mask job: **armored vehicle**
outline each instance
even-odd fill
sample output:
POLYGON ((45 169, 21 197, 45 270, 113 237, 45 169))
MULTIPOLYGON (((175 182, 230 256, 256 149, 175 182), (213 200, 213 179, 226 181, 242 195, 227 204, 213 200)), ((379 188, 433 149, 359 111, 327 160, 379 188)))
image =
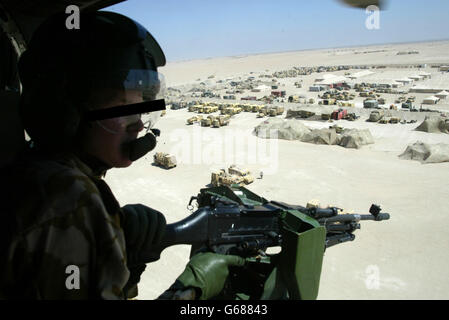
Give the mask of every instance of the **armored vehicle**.
POLYGON ((230 116, 228 115, 221 115, 219 116, 218 117, 218 118, 220 126, 225 126, 229 124, 230 120, 230 116))
POLYGON ((211 125, 211 127, 218 128, 221 126, 220 121, 218 117, 217 117, 213 119, 211 125))
POLYGON ((157 165, 162 167, 166 169, 169 169, 177 166, 177 162, 175 156, 170 154, 161 152, 157 152, 154 156, 154 163, 157 165))
POLYGON ((248 170, 239 168, 235 165, 231 165, 228 169, 227 173, 224 168, 211 173, 211 184, 214 186, 219 186, 224 185, 229 186, 233 184, 237 184, 241 186, 249 184, 253 182, 254 178, 248 170))
POLYGON ((201 125, 202 127, 206 127, 210 126, 212 122, 210 118, 206 118, 201 120, 201 125))
POLYGON ((202 120, 202 116, 200 115, 196 116, 194 116, 187 119, 187 124, 191 125, 197 122, 200 122, 202 120))
POLYGON ((400 122, 400 119, 396 117, 392 117, 389 122, 392 124, 396 124, 400 122))
POLYGON ((255 180, 254 179, 249 170, 240 168, 235 165, 231 165, 228 169, 228 173, 232 175, 236 175, 244 178, 244 183, 247 184, 251 183, 255 180))
POLYGON ((235 175, 231 175, 227 174, 225 170, 221 168, 221 170, 214 172, 212 172, 211 177, 211 184, 216 187, 224 185, 229 186, 233 184, 237 184, 241 186, 243 185, 243 177, 240 177, 235 175))
POLYGON ((300 110, 299 113, 299 117, 302 118, 308 118, 313 116, 316 114, 313 112, 304 110, 300 110))
POLYGON ((266 116, 267 116, 266 110, 262 110, 258 113, 257 117, 260 118, 262 118, 266 116))

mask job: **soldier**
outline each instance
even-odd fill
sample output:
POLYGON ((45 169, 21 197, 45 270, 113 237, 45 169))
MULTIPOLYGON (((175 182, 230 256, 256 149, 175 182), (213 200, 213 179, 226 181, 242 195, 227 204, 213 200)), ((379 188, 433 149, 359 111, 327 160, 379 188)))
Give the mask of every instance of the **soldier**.
MULTIPOLYGON (((116 167, 127 167, 154 148, 156 144, 154 124, 165 107, 163 100, 163 77, 156 70, 165 64, 165 56, 158 44, 146 29, 131 19, 116 13, 103 11, 81 14, 82 25, 78 31, 65 29, 65 15, 57 15, 49 19, 37 29, 19 63, 19 71, 23 89, 20 106, 21 119, 31 140, 26 149, 7 170, 4 182, 9 190, 3 194, 2 231, 0 265, 0 299, 126 299, 137 295, 137 284, 147 263, 159 259, 159 252, 152 250, 164 236, 166 221, 162 213, 141 204, 132 204, 121 207, 103 178, 107 170, 116 167), (148 112, 151 131, 141 138, 137 138, 144 125, 140 114, 148 112)), ((239 257, 203 253, 193 257, 182 274, 160 298, 209 299, 222 290, 230 265, 242 265, 245 261, 239 257)))

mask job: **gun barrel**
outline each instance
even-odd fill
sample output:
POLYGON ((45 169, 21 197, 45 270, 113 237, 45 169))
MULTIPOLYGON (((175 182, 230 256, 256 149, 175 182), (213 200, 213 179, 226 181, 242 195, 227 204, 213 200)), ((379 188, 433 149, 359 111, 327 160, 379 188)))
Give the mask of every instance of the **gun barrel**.
POLYGON ((358 222, 361 220, 372 220, 376 221, 387 220, 391 217, 388 213, 379 213, 377 216, 373 215, 348 214, 341 214, 331 217, 318 219, 319 222, 323 224, 327 224, 337 222, 358 222))
POLYGON ((390 219, 390 215, 387 213, 380 213, 377 215, 361 215, 361 220, 376 220, 374 221, 388 220, 390 219))

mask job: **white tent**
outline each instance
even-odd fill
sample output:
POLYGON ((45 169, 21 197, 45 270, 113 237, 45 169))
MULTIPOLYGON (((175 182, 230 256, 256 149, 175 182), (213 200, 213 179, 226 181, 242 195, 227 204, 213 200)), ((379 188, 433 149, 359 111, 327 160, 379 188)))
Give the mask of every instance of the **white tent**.
POLYGON ((372 74, 375 73, 369 70, 362 70, 364 71, 360 71, 352 74, 348 76, 348 78, 353 79, 357 79, 361 77, 367 76, 372 74))
POLYGON ((324 74, 315 79, 315 82, 319 82, 330 79, 337 77, 336 75, 332 74, 324 74))
POLYGON ((412 83, 413 81, 412 79, 408 78, 404 78, 400 79, 397 79, 394 81, 399 82, 406 84, 412 83))
POLYGON ((449 96, 449 92, 448 92, 444 90, 440 92, 436 94, 435 93, 435 97, 439 98, 440 99, 445 99, 449 96))
POLYGON ((425 77, 424 76, 418 75, 413 75, 409 77, 407 77, 415 81, 421 80, 425 77))
POLYGON ((346 77, 342 76, 333 76, 335 77, 330 77, 326 79, 319 82, 316 82, 315 85, 324 85, 326 86, 340 83, 344 83, 349 80, 346 77))
POLYGON ((425 104, 436 104, 439 100, 440 99, 434 96, 430 96, 430 97, 425 98, 422 103, 425 104))
POLYGON ((260 85, 255 89, 261 90, 259 91, 264 91, 269 90, 272 88, 266 85, 260 85))
POLYGON ((425 79, 430 79, 431 77, 431 73, 426 72, 422 72, 418 74, 423 77, 425 79))

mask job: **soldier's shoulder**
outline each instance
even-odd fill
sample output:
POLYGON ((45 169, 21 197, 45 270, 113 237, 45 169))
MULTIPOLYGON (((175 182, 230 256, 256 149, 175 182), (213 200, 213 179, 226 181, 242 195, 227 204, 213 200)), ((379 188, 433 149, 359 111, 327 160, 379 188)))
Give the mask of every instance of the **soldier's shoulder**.
POLYGON ((100 194, 94 182, 83 170, 77 160, 69 157, 58 157, 56 158, 42 158, 32 159, 17 164, 11 172, 9 188, 12 192, 10 201, 14 203, 16 216, 23 228, 40 223, 47 220, 64 216, 75 213, 81 208, 102 210, 103 206, 100 194), (33 212, 32 216, 29 212, 33 212))
POLYGON ((27 159, 16 164, 12 169, 10 175, 11 182, 15 184, 19 183, 23 189, 29 186, 35 189, 35 191, 46 194, 63 193, 69 190, 87 190, 91 192, 98 193, 91 178, 87 175, 82 163, 77 158, 66 156, 59 156, 54 158, 48 157, 39 157, 27 159))

